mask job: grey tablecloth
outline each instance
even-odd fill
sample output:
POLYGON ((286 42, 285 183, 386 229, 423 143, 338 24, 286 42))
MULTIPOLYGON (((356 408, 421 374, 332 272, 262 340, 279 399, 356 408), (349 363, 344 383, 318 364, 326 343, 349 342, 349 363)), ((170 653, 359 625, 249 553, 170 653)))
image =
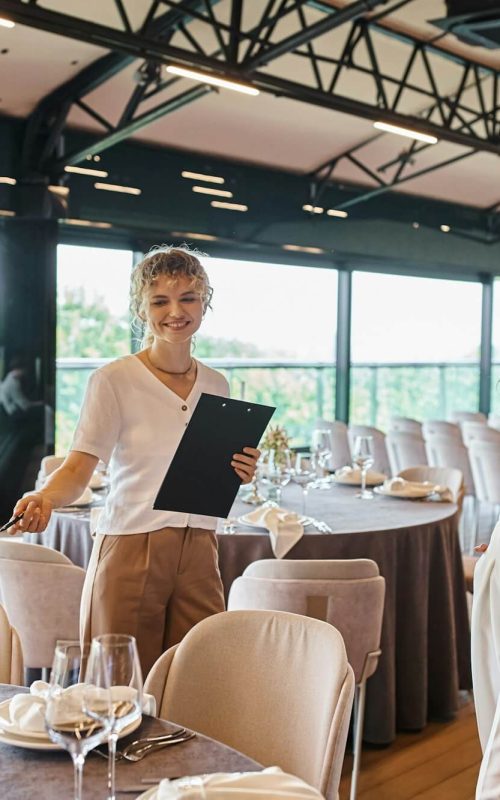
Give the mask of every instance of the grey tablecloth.
MULTIPOLYGON (((257 763, 236 751, 216 741, 198 734, 195 739, 151 754, 138 763, 118 762, 116 769, 116 783, 118 788, 130 785, 139 785, 143 778, 158 778, 200 774, 221 771, 254 771, 262 768, 257 763)), ((70 757, 66 752, 47 752, 24 749, 0 743, 0 797, 11 800, 66 800, 73 796, 73 769, 70 757)), ((107 762, 91 752, 87 757, 83 780, 83 800, 96 800, 107 797, 106 784, 107 762)), ((138 730, 122 740, 122 744, 140 737, 160 733, 173 727, 168 723, 146 716, 138 730)), ((0 684, 0 702, 18 692, 28 690, 0 684)), ((130 793, 128 797, 138 796, 130 793)), ((144 785, 144 791, 150 787, 144 785)))
MULTIPOLYGON (((293 558, 373 558, 386 580, 386 600, 381 643, 382 653, 377 671, 368 681, 364 740, 382 745, 393 740, 397 730, 416 730, 424 727, 429 718, 450 718, 457 709, 459 689, 471 689, 469 628, 462 563, 457 531, 457 509, 452 503, 414 502, 377 496, 372 502, 355 499, 356 488, 335 486, 329 491, 311 491, 308 501, 308 513, 327 521, 334 534, 320 534, 310 527, 286 557, 293 558)), ((254 560, 273 557, 268 535, 253 529, 230 535, 219 535, 219 561, 223 582, 227 593, 234 579, 254 560)), ((90 542, 88 519, 55 513, 45 535, 32 535, 31 539, 64 551, 76 563, 87 566, 90 542)), ((300 488, 289 486, 284 492, 282 505, 294 510, 300 510, 300 488)), ((237 500, 230 515, 237 518, 252 508, 237 500)))

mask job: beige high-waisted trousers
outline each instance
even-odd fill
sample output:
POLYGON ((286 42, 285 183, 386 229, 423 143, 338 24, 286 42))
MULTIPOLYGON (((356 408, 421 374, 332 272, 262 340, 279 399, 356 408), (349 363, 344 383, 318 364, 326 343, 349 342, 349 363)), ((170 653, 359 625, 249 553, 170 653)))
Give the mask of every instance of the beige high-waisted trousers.
POLYGON ((160 654, 179 641, 195 624, 206 617, 225 610, 224 595, 218 564, 216 533, 202 528, 162 528, 154 532, 123 535, 97 535, 92 552, 82 594, 80 630, 81 641, 88 644, 94 636, 107 633, 121 633, 136 636, 144 679, 160 654))

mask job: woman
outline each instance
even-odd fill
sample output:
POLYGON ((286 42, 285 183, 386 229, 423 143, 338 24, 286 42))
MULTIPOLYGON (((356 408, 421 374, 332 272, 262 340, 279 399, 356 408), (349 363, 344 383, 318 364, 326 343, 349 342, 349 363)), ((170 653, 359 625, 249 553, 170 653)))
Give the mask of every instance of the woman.
MULTIPOLYGON (((133 269, 131 285, 132 311, 146 326, 145 349, 112 362, 91 374, 72 447, 62 466, 51 475, 42 490, 18 500, 13 513, 25 515, 10 531, 44 531, 54 507, 70 504, 84 491, 100 458, 110 466, 110 492, 100 518, 82 597, 81 636, 84 643, 103 632, 124 633, 135 635, 145 675, 163 651, 181 640, 188 630, 206 616, 224 610, 223 590, 218 566, 215 530, 216 518, 153 509, 153 502, 185 428, 202 392, 228 396, 228 383, 222 375, 194 359, 191 352, 192 337, 199 328, 213 293, 205 271, 195 254, 184 248, 157 248, 133 269)), ((234 454, 231 465, 244 484, 251 481, 260 451, 246 446, 241 454, 234 454)))

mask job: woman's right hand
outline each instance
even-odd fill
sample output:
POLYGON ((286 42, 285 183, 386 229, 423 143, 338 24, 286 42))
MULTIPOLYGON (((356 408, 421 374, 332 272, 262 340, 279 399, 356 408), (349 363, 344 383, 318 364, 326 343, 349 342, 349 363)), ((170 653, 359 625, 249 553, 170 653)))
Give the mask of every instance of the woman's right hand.
POLYGON ((10 535, 14 535, 20 532, 24 533, 29 532, 38 533, 43 531, 47 527, 53 508, 52 502, 41 492, 33 492, 20 499, 16 504, 13 511, 13 517, 23 513, 23 518, 7 530, 10 535))

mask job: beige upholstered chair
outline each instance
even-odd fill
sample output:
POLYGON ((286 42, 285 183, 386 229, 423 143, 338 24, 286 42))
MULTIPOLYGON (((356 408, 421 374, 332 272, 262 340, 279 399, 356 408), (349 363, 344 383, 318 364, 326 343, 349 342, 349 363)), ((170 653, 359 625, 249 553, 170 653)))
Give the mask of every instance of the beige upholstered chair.
POLYGON ((422 423, 412 418, 401 416, 394 416, 390 418, 389 427, 389 431, 394 432, 413 433, 419 436, 422 436, 422 423))
POLYGON ((463 475, 459 469, 449 467, 437 467, 425 465, 405 469, 400 471, 399 477, 409 481, 423 482, 428 481, 437 485, 445 486, 450 489, 453 497, 453 501, 461 508, 464 494, 463 475))
POLYGON ((487 422, 488 426, 493 428, 497 430, 500 430, 500 414, 495 413, 491 412, 488 416, 488 420, 487 422))
POLYGON ((20 641, 16 630, 11 626, 6 611, 0 603, 0 683, 22 685, 24 680, 23 659, 20 641))
POLYGON ((73 562, 64 554, 51 548, 42 545, 23 542, 17 537, 8 539, 0 539, 0 559, 4 558, 8 559, 73 565, 73 562))
POLYGON ((462 424, 462 434, 464 443, 468 448, 473 441, 485 441, 495 443, 500 443, 500 432, 494 428, 480 422, 470 421, 464 421, 462 424))
POLYGON ((374 460, 373 469, 387 475, 390 475, 390 467, 386 444, 386 436, 384 432, 374 427, 363 425, 349 425, 348 433, 351 447, 353 447, 354 441, 357 436, 372 436, 374 460))
POLYGON ((302 778, 332 800, 337 796, 354 689, 354 681, 340 633, 322 621, 282 612, 254 611, 223 612, 203 620, 190 631, 179 645, 171 648, 160 657, 147 677, 144 690, 155 695, 159 716, 196 730, 237 749, 266 766, 275 765, 302 778))
POLYGON ((386 443, 392 475, 396 475, 402 470, 417 465, 427 463, 427 458, 424 439, 420 434, 398 431, 390 431, 386 437, 386 443))
POLYGON ((315 423, 315 429, 325 429, 330 431, 332 436, 332 455, 330 459, 330 469, 336 469, 343 466, 351 464, 352 459, 347 430, 347 425, 341 421, 330 421, 323 419, 318 419, 315 423))
POLYGON ((469 455, 472 473, 476 490, 476 496, 480 502, 488 503, 496 506, 500 506, 500 444, 478 440, 471 442, 469 449, 469 455))
MULTIPOLYGON (((47 668, 51 666, 56 641, 60 639, 75 640, 79 639, 79 614, 81 593, 86 572, 76 565, 29 559, 0 557, 0 589, 2 601, 12 625, 17 629, 21 643, 26 668, 47 668)), ((19 549, 19 557, 31 547, 42 550, 49 550, 36 545, 11 543, 14 548, 19 549)))
POLYGON ((487 422, 487 418, 485 414, 481 412, 477 412, 463 411, 458 410, 451 412, 450 417, 452 422, 461 424, 465 421, 471 421, 480 422, 486 424, 487 422))
POLYGON ((261 608, 286 611, 322 619, 334 626, 343 636, 349 662, 353 668, 356 686, 354 713, 354 757, 350 796, 352 800, 356 797, 362 747, 366 681, 375 672, 378 662, 385 592, 385 580, 380 576, 377 564, 369 559, 337 560, 286 560, 262 560, 250 564, 242 575, 232 583, 228 601, 228 609, 261 608))

